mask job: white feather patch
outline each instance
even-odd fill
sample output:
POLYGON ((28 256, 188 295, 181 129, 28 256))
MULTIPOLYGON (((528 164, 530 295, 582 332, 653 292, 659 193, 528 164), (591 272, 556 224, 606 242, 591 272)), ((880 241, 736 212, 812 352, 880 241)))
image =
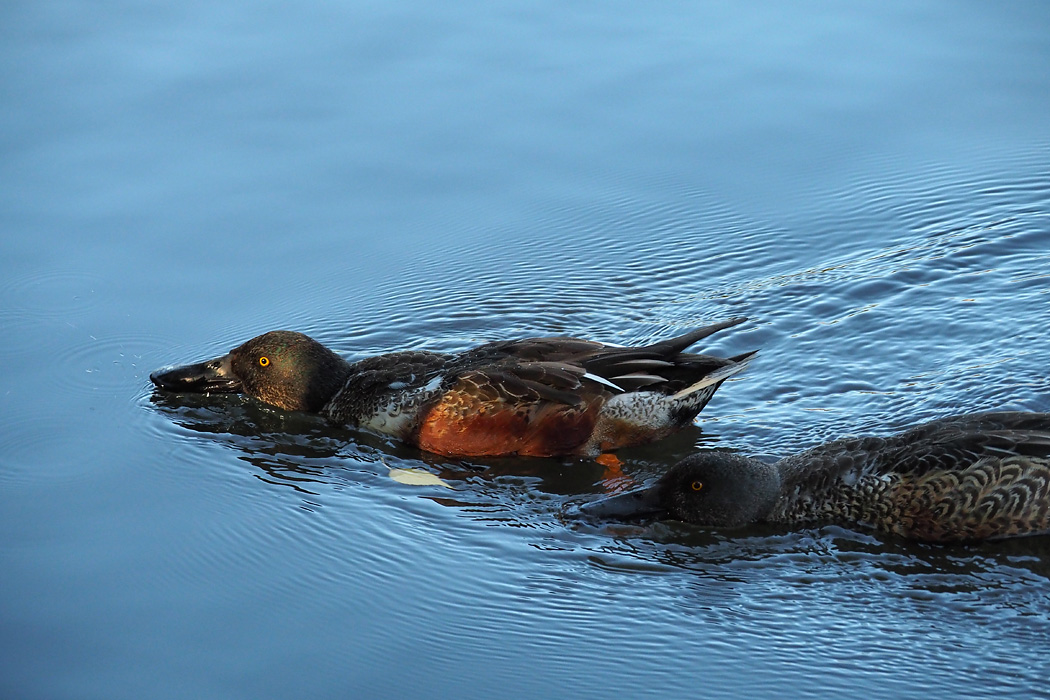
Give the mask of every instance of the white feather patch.
POLYGON ((582 376, 586 379, 589 379, 596 382, 610 387, 620 392, 624 392, 625 390, 606 378, 587 372, 582 376))
POLYGON ((679 391, 671 396, 671 399, 677 400, 683 398, 714 384, 718 383, 742 371, 748 366, 750 359, 746 360, 722 367, 714 371, 696 383, 679 391))

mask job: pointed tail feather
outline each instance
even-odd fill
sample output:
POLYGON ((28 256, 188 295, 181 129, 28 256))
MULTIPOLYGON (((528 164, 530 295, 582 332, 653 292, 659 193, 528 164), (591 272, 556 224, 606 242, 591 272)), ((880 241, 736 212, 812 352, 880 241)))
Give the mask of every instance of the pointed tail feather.
POLYGON ((743 362, 753 357, 759 350, 753 350, 733 356, 726 358, 735 363, 743 362))
POLYGON ((670 355, 679 353, 703 339, 721 330, 738 325, 746 321, 747 317, 736 317, 701 328, 680 336, 662 341, 650 346, 649 349, 665 354, 670 355))
POLYGON ((712 372, 697 382, 673 394, 670 398, 674 400, 679 400, 697 392, 712 385, 717 384, 734 375, 746 369, 755 353, 753 351, 741 361, 726 365, 712 372))

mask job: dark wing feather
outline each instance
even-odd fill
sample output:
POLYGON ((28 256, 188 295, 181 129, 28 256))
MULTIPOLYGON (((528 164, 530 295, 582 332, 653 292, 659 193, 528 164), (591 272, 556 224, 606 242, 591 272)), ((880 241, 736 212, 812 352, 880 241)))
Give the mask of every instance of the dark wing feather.
POLYGON ((524 381, 531 381, 557 390, 577 390, 584 381, 597 393, 620 390, 631 391, 649 387, 671 394, 690 386, 717 369, 746 359, 755 353, 751 352, 727 359, 710 355, 683 353, 684 349, 720 330, 742 323, 746 318, 734 318, 644 347, 619 347, 573 338, 534 338, 488 343, 460 355, 450 368, 450 378, 467 371, 491 372, 496 368, 524 381), (601 388, 602 380, 611 384, 601 388))
POLYGON ((661 391, 670 394, 683 389, 722 367, 745 360, 755 353, 750 352, 731 358, 724 358, 711 355, 684 353, 686 348, 720 330, 742 323, 746 318, 736 318, 708 326, 649 346, 621 348, 605 346, 598 351, 580 360, 582 366, 591 374, 607 379, 628 391, 644 388, 657 388, 661 391))
POLYGON ((1024 456, 1050 458, 1050 414, 1023 412, 994 412, 948 418, 921 425, 901 434, 892 441, 894 445, 884 459, 893 463, 881 466, 897 472, 918 475, 935 470, 948 470, 966 467, 985 457, 1024 456))
POLYGON ((551 363, 505 362, 499 364, 481 367, 461 373, 455 386, 461 391, 467 391, 488 402, 526 406, 546 402, 575 406, 581 406, 587 398, 581 391, 583 370, 573 371, 573 367, 551 363))
POLYGON ((680 336, 665 340, 644 348, 660 356, 672 356, 682 352, 689 347, 717 332, 740 324, 748 319, 744 317, 735 317, 725 321, 703 327, 680 336))
POLYGON ((839 481, 890 474, 919 476, 930 472, 963 469, 986 457, 1024 456, 1050 458, 1050 413, 1008 412, 964 415, 929 422, 893 436, 852 438, 835 440, 786 458, 779 463, 785 487, 805 492, 818 491, 839 481))

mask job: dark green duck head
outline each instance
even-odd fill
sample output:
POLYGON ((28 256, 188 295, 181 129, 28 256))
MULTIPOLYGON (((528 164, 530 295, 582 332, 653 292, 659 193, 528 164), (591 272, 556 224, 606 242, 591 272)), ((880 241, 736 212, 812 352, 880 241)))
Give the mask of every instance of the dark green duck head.
POLYGON ((348 363, 323 345, 303 334, 290 331, 271 331, 250 340, 221 357, 199 363, 160 370, 149 376, 157 387, 176 392, 203 393, 244 393, 281 409, 317 412, 343 387, 349 373, 348 363))
POLYGON ((641 519, 674 519, 710 526, 735 527, 763 520, 780 494, 780 477, 775 467, 755 459, 727 452, 711 451, 691 455, 674 466, 651 487, 606 498, 581 506, 580 511, 587 516, 600 519, 626 520, 641 519))

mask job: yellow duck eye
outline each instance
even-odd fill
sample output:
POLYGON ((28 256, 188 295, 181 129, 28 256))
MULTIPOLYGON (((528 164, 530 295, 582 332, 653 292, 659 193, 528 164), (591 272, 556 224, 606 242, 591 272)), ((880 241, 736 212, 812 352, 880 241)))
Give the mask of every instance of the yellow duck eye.
POLYGON ((270 361, 268 357, 264 356, 261 356, 258 361, 260 366, 265 367, 269 365, 270 361))
POLYGON ((698 480, 691 483, 691 487, 693 491, 700 491, 704 485, 701 481, 698 480))

